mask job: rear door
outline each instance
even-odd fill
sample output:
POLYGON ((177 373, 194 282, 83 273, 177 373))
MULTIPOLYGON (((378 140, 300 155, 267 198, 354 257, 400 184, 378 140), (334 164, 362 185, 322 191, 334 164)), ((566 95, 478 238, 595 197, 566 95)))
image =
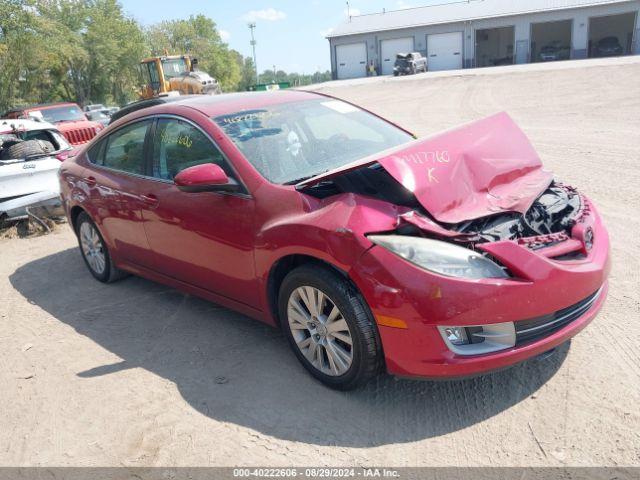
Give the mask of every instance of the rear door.
POLYGON ((229 177, 240 180, 224 156, 207 134, 192 122, 176 117, 159 117, 155 123, 153 141, 150 150, 152 165, 151 177, 145 181, 143 194, 146 200, 142 210, 146 234, 154 257, 154 269, 165 275, 218 294, 256 308, 260 308, 254 261, 254 200, 246 193, 225 193, 211 192, 189 193, 179 190, 173 182, 174 176, 186 168, 206 163, 214 163, 220 165, 229 177))
POLYGON ((100 229, 114 249, 114 253, 118 258, 131 263, 148 267, 150 263, 149 248, 142 222, 142 205, 143 199, 140 192, 140 184, 144 177, 145 167, 145 146, 152 120, 141 120, 123 126, 89 149, 88 154, 90 164, 84 171, 84 178, 89 198, 84 204, 92 217, 99 225, 100 229))

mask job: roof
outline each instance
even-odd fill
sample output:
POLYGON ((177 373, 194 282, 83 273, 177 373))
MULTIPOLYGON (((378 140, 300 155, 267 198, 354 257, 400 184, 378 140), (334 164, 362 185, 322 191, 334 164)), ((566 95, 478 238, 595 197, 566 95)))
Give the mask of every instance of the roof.
POLYGON ((11 133, 14 129, 21 130, 31 131, 38 130, 58 130, 55 126, 47 122, 41 121, 28 120, 20 119, 0 119, 0 133, 11 133))
POLYGON ((610 4, 629 3, 636 0, 522 0, 518 1, 508 0, 455 0, 449 3, 369 14, 351 16, 350 20, 346 20, 331 31, 327 38, 371 32, 466 21, 517 15, 537 12, 563 10, 568 9, 610 4))
POLYGON ((232 93, 216 95, 190 95, 182 97, 161 97, 134 103, 124 107, 113 116, 111 124, 132 113, 144 109, 146 114, 151 114, 165 112, 165 106, 186 106, 199 111, 209 117, 213 117, 241 111, 253 110, 273 105, 305 100, 318 97, 319 93, 289 89, 284 90, 232 93))
POLYGON ((218 95, 198 95, 177 103, 196 109, 208 116, 214 116, 227 114, 237 112, 262 108, 268 106, 310 99, 311 98, 317 98, 317 94, 305 91, 287 89, 283 90, 233 93, 218 95))

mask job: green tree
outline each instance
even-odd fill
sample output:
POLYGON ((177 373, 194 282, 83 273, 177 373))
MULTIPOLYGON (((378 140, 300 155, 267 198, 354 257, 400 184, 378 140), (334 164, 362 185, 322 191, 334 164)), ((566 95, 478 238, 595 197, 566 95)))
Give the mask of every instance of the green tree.
MULTIPOLYGON (((165 54, 165 49, 171 54, 188 54, 199 59, 199 67, 218 80, 224 91, 245 90, 255 83, 255 67, 251 58, 246 58, 222 41, 214 21, 202 15, 162 22, 144 30, 132 19, 126 16, 118 0, 0 0, 0 113, 11 107, 29 103, 65 100, 82 104, 92 102, 121 104, 136 98, 137 66, 145 56, 165 54)), ((330 72, 317 72, 311 76, 280 71, 263 71, 260 82, 288 81, 294 86, 330 80, 330 72)))
POLYGON ((39 31, 40 20, 34 11, 32 2, 23 0, 0 0, 0 113, 17 103, 39 99, 38 91, 48 86, 46 43, 39 31))
POLYGON ((248 90, 248 88, 256 83, 256 74, 255 67, 252 57, 247 57, 243 58, 238 52, 236 52, 239 58, 239 63, 241 70, 241 78, 238 87, 238 91, 244 91, 248 90))
POLYGON ((134 97, 134 88, 136 81, 136 65, 146 52, 146 46, 143 32, 135 21, 125 16, 121 6, 116 0, 58 0, 54 2, 46 0, 38 0, 36 4, 41 17, 47 19, 47 36, 56 40, 51 45, 51 70, 66 96, 74 99, 80 103, 114 101, 121 104, 134 97))

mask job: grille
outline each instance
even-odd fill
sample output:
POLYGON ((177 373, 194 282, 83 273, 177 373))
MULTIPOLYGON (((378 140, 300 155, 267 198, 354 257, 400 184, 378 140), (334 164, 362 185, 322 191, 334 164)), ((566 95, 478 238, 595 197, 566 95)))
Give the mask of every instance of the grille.
POLYGON ((597 299, 601 292, 601 288, 595 292, 579 302, 573 305, 548 315, 527 320, 515 322, 516 338, 516 345, 520 345, 541 339, 557 331, 577 319, 589 309, 597 299))
POLYGON ((64 135, 70 143, 75 145, 85 143, 89 141, 94 137, 96 133, 94 128, 83 128, 81 129, 77 129, 64 132, 64 135))

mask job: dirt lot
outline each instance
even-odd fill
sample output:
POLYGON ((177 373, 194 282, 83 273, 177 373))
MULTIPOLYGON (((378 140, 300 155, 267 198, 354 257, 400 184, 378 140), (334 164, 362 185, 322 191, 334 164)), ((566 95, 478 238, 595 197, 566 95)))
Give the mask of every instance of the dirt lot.
POLYGON ((539 68, 513 68, 482 75, 421 75, 417 77, 336 84, 322 90, 362 104, 424 135, 502 110, 508 111, 530 136, 549 169, 589 194, 600 208, 612 235, 614 263, 609 300, 596 321, 552 358, 534 361, 491 376, 448 383, 419 382, 383 377, 361 391, 344 394, 325 389, 302 370, 278 332, 235 313, 136 277, 109 286, 93 281, 82 263, 69 229, 40 238, 3 240, 0 244, 0 465, 224 465, 378 465, 401 466, 450 465, 640 465, 640 267, 640 60, 539 68))

